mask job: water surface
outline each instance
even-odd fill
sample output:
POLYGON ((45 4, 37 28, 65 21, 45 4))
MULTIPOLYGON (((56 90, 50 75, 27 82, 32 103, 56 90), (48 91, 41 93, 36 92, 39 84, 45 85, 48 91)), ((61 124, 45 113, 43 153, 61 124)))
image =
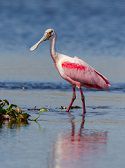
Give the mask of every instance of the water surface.
MULTIPOLYGON (((42 168, 42 167, 46 168, 50 167, 57 168, 69 167, 76 168, 76 164, 78 168, 86 167, 89 168, 93 167, 98 168, 112 167, 110 168, 124 167, 124 161, 125 149, 124 140, 125 136, 124 131, 125 119, 124 121, 125 113, 125 104, 124 106, 125 98, 124 93, 120 91, 111 91, 107 92, 101 91, 85 91, 86 101, 86 111, 87 109, 84 128, 82 122, 82 109, 75 109, 71 110, 71 115, 68 115, 65 111, 60 109, 60 105, 67 106, 70 100, 71 94, 72 94, 70 90, 53 89, 31 89, 27 90, 15 89, 0 89, 1 98, 6 98, 22 107, 26 111, 34 118, 38 115, 38 111, 27 110, 36 106, 38 108, 42 107, 46 107, 50 110, 42 114, 37 123, 29 121, 29 125, 23 127, 10 129, 5 125, 0 130, 0 146, 1 166, 3 167, 18 168, 23 167, 42 168)), ((80 97, 77 91, 77 101, 73 104, 81 106, 81 102, 80 97)))

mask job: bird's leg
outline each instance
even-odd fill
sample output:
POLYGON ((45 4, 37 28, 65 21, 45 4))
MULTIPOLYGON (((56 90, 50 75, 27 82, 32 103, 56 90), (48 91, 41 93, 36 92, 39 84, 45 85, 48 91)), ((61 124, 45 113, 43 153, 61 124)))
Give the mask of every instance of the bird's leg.
POLYGON ((76 98, 76 94, 75 89, 76 86, 72 86, 73 92, 72 100, 71 101, 66 111, 66 112, 70 112, 69 111, 71 108, 73 103, 76 98))
POLYGON ((83 112, 83 116, 85 116, 86 111, 85 104, 85 100, 83 92, 81 87, 79 88, 80 90, 81 98, 82 102, 83 112))

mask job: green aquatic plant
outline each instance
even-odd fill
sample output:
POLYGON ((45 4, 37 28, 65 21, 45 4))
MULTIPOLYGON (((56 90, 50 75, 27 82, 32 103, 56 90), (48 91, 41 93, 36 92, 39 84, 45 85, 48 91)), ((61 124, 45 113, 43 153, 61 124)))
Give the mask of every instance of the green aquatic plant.
MULTIPOLYGON (((30 121, 34 121, 37 122, 43 112, 47 112, 49 110, 47 108, 43 107, 36 110, 40 111, 39 112, 37 117, 33 119, 30 119, 30 121)), ((36 109, 36 108, 35 107, 35 109, 36 109)))
POLYGON ((0 128, 4 125, 2 124, 6 124, 9 128, 13 128, 23 126, 28 124, 28 121, 33 121, 37 122, 43 112, 47 112, 48 110, 48 109, 44 107, 38 108, 36 108, 36 106, 33 108, 29 108, 26 110, 31 111, 36 111, 34 110, 38 111, 38 115, 37 117, 32 119, 33 118, 29 118, 30 115, 22 110, 21 108, 14 104, 10 104, 8 100, 4 99, 5 100, 0 99, 0 128))
POLYGON ((28 119, 30 115, 27 113, 23 112, 21 108, 14 104, 10 104, 8 100, 5 99, 3 100, 0 99, 0 123, 2 123, 2 124, 6 122, 8 122, 8 126, 10 123, 11 127, 13 124, 22 125, 24 122, 24 124, 28 124, 28 119))
POLYGON ((44 107, 40 108, 39 112, 40 110, 41 114, 43 112, 47 112, 49 110, 47 108, 44 107))

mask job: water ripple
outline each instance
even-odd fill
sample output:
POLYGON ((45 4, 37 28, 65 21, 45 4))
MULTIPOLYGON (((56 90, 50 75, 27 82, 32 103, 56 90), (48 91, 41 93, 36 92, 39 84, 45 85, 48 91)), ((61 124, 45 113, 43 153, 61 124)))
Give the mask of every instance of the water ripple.
POLYGON ((52 90, 68 90, 70 89, 70 85, 60 83, 46 82, 0 82, 0 89, 4 89, 15 90, 47 90, 45 89, 52 90))
MULTIPOLYGON (((12 82, 0 82, 0 90, 4 89, 7 90, 63 90, 61 91, 66 90, 70 90, 72 86, 67 83, 62 83, 58 82, 60 83, 54 82, 16 82, 10 81, 12 82)), ((112 85, 108 91, 113 92, 125 92, 125 83, 119 83, 117 84, 112 84, 112 85)), ((96 91, 98 90, 88 89, 84 89, 87 90, 92 91, 96 91)), ((103 91, 102 89, 101 91, 103 91)))

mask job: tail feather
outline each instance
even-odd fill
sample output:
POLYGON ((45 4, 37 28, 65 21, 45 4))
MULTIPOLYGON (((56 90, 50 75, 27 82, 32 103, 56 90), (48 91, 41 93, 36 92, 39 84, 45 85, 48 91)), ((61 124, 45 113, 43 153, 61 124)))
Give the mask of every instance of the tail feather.
POLYGON ((95 70, 96 73, 104 80, 106 85, 105 84, 106 88, 109 88, 111 85, 107 78, 97 71, 95 70))

